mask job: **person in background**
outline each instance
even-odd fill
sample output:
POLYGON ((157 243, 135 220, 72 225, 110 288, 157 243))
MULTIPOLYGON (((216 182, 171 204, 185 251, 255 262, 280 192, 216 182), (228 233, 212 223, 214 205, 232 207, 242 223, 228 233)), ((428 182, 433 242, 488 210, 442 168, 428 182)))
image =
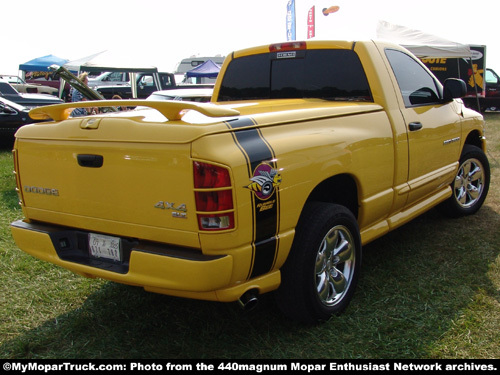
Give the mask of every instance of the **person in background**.
MULTIPOLYGON (((114 96, 113 94, 112 100, 123 100, 122 97, 116 94, 114 96)), ((121 106, 117 108, 119 109, 117 110, 123 111, 127 111, 128 109, 127 107, 121 106)))
MULTIPOLYGON (((94 114, 92 109, 90 108, 76 108, 71 112, 71 116, 74 117, 85 116, 89 114, 89 113, 94 114)), ((76 102, 83 101, 87 100, 87 98, 83 97, 82 93, 74 88, 71 89, 71 94, 72 102, 76 102)), ((86 85, 88 85, 88 74, 89 73, 85 72, 79 75, 79 80, 83 82, 86 85)))

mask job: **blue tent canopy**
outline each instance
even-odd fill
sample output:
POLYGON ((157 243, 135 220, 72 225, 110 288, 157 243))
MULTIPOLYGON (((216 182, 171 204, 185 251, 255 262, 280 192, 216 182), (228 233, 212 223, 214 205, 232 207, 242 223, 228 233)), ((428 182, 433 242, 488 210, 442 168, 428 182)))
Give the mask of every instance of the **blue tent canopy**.
POLYGON ((19 70, 28 71, 44 71, 49 72, 49 66, 53 65, 53 64, 61 66, 65 64, 69 60, 52 55, 49 55, 37 58, 36 58, 25 63, 19 65, 19 70))
POLYGON ((215 63, 211 60, 207 60, 202 64, 187 72, 186 75, 188 78, 191 77, 197 77, 216 78, 218 75, 221 68, 218 64, 215 63))

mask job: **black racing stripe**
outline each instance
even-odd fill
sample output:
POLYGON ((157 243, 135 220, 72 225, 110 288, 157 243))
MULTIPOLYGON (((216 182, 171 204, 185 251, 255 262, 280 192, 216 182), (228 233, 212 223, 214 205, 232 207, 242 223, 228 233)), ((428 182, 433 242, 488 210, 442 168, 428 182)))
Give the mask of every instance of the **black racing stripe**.
POLYGON ((260 132, 256 129, 247 129, 243 130, 237 131, 235 135, 238 142, 246 152, 248 156, 250 161, 250 165, 252 173, 259 164, 264 161, 269 161, 269 162, 273 159, 273 155, 268 145, 264 142, 262 137, 260 136, 260 132))
MULTIPOLYGON (((259 198, 251 191, 254 221, 253 236, 254 257, 249 276, 251 278, 268 273, 274 265, 278 247, 278 238, 277 238, 279 218, 279 195, 277 187, 271 195, 264 200, 259 198)), ((256 128, 251 128, 238 130, 236 129, 255 125, 255 122, 249 118, 240 118, 234 121, 228 121, 227 125, 231 128, 236 130, 233 136, 238 146, 242 151, 247 161, 249 177, 249 182, 256 169, 262 163, 268 163, 272 168, 277 169, 274 152, 269 144, 264 138, 260 130, 256 128)))
POLYGON ((252 118, 246 117, 240 117, 238 118, 232 119, 227 121, 226 123, 230 128, 235 129, 236 129, 249 126, 256 125, 252 118))

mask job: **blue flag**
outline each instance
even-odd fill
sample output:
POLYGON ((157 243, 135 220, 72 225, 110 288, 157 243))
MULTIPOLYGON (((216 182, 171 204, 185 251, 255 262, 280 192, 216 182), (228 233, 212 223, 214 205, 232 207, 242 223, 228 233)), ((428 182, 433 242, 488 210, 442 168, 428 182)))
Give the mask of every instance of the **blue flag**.
POLYGON ((295 0, 289 0, 287 4, 287 9, 286 24, 287 32, 286 30, 287 36, 287 41, 296 40, 296 27, 295 20, 296 22, 295 9, 295 0))

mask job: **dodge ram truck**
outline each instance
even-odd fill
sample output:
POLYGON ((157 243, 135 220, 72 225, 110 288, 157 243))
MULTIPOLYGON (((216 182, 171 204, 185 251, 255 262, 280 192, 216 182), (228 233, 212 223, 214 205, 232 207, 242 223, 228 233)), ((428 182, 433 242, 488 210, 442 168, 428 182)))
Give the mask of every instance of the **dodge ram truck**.
POLYGON ((18 129, 13 154, 16 184, 24 219, 11 223, 11 232, 20 250, 84 276, 101 278, 172 296, 226 302, 239 301, 243 306, 252 307, 262 293, 272 292, 286 317, 308 323, 321 322, 344 310, 352 298, 359 277, 363 246, 434 207, 451 216, 475 214, 487 196, 490 179, 482 115, 464 106, 465 82, 453 78, 441 84, 422 62, 401 46, 375 41, 309 41, 268 45, 236 51, 226 57, 210 103, 127 100, 136 110, 70 118, 72 108, 121 106, 124 102, 109 100, 62 104, 31 109, 31 118, 44 121, 18 129))

